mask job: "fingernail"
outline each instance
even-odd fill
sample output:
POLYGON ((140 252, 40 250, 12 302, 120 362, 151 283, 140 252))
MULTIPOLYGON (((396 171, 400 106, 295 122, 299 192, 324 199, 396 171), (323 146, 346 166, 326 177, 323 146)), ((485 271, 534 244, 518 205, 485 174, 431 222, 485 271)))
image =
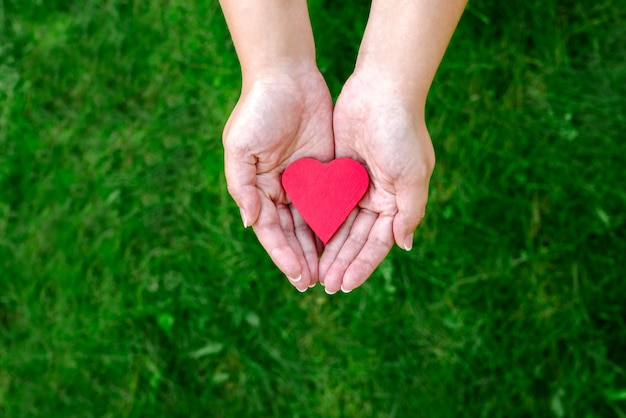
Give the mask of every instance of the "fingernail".
POLYGON ((306 287, 303 289, 295 288, 301 293, 303 293, 307 291, 308 289, 308 287, 306 287))
POLYGON ((297 278, 292 278, 288 276, 288 278, 291 282, 295 283, 299 282, 302 278, 302 277, 301 273, 297 278))
POLYGON ((414 236, 412 232, 411 234, 407 235, 404 241, 404 249, 407 251, 411 251, 411 250, 413 247, 413 238, 414 236))
POLYGON ((325 294, 326 293, 329 295, 333 295, 337 292, 330 292, 327 288, 323 289, 325 290, 325 294))
POLYGON ((349 293, 353 290, 352 289, 348 289, 348 290, 344 288, 343 283, 341 286, 341 291, 344 293, 349 293))
POLYGON ((243 208, 239 208, 240 210, 241 217, 243 222, 244 228, 246 228, 248 227, 246 214, 243 208))
POLYGON ((317 282, 313 283, 312 284, 307 287, 309 288, 314 288, 316 286, 317 282))

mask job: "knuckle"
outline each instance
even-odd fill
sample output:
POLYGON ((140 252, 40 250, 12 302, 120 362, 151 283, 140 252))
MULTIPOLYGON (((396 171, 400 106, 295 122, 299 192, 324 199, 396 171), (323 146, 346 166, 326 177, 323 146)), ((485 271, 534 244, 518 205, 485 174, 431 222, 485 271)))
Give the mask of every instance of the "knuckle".
POLYGON ((231 197, 238 203, 239 203, 239 199, 241 194, 240 191, 239 187, 236 186, 227 181, 227 190, 231 197))
POLYGON ((296 229, 294 227, 292 223, 288 222, 281 222, 281 228, 285 235, 290 237, 295 236, 296 229))
POLYGON ((277 209, 278 217, 278 221, 283 232, 288 234, 293 235, 296 229, 293 222, 291 215, 288 208, 284 206, 278 206, 277 209))
POLYGON ((426 215, 422 212, 418 212, 415 217, 414 222, 412 222, 411 226, 409 229, 413 234, 419 225, 423 220, 425 216, 426 215))
POLYGON ((304 222, 297 222, 294 228, 297 233, 307 233, 310 229, 310 227, 304 222))
POLYGON ((366 278, 370 276, 372 272, 377 268, 377 264, 368 259, 360 259, 357 264, 356 262, 350 272, 351 282, 356 283, 360 282, 364 278, 366 278))
MULTIPOLYGON (((260 231, 269 230, 275 230, 281 228, 281 226, 278 219, 273 218, 269 219, 263 218, 263 216, 261 220, 260 218, 257 223, 257 227, 260 231)), ((281 247, 276 247, 279 248, 281 247)))
POLYGON ((350 234, 347 239, 347 243, 346 244, 353 247, 357 247, 362 248, 365 243, 366 243, 367 237, 360 234, 350 234))
POLYGON ((236 129, 232 128, 228 133, 224 133, 222 139, 223 145, 226 155, 232 158, 240 158, 244 156, 249 155, 251 151, 251 142, 249 139, 241 140, 247 136, 239 135, 236 129))
POLYGON ((430 179, 434 169, 434 160, 432 163, 427 160, 422 163, 415 166, 415 180, 421 183, 430 179))

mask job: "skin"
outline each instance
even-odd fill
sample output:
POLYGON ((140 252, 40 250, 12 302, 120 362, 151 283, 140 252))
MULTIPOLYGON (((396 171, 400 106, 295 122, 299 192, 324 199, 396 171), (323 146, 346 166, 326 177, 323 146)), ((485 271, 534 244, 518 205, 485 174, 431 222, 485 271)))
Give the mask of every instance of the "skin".
POLYGON ((315 48, 305 0, 222 0, 221 4, 242 66, 242 94, 224 130, 225 168, 229 191, 241 209, 245 225, 250 225, 276 265, 301 292, 319 280, 329 295, 340 290, 347 292, 363 284, 395 244, 407 250, 412 249, 414 232, 425 213, 429 181, 436 160, 424 118, 426 98, 435 73, 466 4, 466 0, 374 0, 354 72, 344 86, 334 110, 327 87, 315 64, 315 48), (371 180, 369 191, 321 253, 320 243, 291 204, 280 185, 280 175, 288 164, 302 157, 313 157, 325 162, 341 157, 352 157, 367 166, 371 180))
POLYGON ((369 190, 347 221, 327 245, 320 261, 319 272, 327 293, 348 292, 361 285, 381 262, 395 243, 406 250, 412 249, 414 231, 424 216, 428 195, 428 186, 435 162, 435 155, 424 117, 426 97, 437 69, 467 1, 453 0, 374 0, 354 72, 346 83, 337 101, 333 120, 336 157, 350 157, 361 161, 369 170, 371 181, 369 190))
POLYGON ((242 94, 226 125, 223 136, 225 155, 225 172, 229 192, 240 208, 245 226, 252 226, 259 240, 277 266, 298 290, 303 291, 319 281, 318 269, 319 243, 313 233, 290 203, 280 183, 280 175, 291 162, 304 157, 311 157, 327 162, 334 158, 332 126, 332 101, 327 86, 315 64, 315 51, 306 2, 299 0, 273 1, 223 0, 222 6, 242 67, 242 94))

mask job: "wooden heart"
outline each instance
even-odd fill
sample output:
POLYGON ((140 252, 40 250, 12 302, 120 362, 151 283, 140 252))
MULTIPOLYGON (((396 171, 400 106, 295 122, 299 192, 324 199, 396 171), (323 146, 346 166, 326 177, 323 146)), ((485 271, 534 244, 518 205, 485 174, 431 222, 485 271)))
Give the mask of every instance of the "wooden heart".
POLYGON ((294 162, 287 167, 282 176, 282 184, 293 204, 311 228, 326 245, 367 191, 369 184, 369 177, 365 168, 358 162, 350 158, 337 158, 326 165, 312 158, 304 158, 294 162))

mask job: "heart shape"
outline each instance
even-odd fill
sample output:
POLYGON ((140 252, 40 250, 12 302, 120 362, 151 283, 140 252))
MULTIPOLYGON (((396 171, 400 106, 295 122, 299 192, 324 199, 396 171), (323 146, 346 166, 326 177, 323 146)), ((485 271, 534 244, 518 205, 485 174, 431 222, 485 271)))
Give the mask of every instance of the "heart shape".
POLYGON ((325 245, 332 237, 367 191, 369 184, 369 177, 365 168, 358 162, 350 158, 338 158, 326 164, 312 158, 304 158, 294 162, 287 167, 282 176, 282 185, 292 202, 304 219, 325 245))

